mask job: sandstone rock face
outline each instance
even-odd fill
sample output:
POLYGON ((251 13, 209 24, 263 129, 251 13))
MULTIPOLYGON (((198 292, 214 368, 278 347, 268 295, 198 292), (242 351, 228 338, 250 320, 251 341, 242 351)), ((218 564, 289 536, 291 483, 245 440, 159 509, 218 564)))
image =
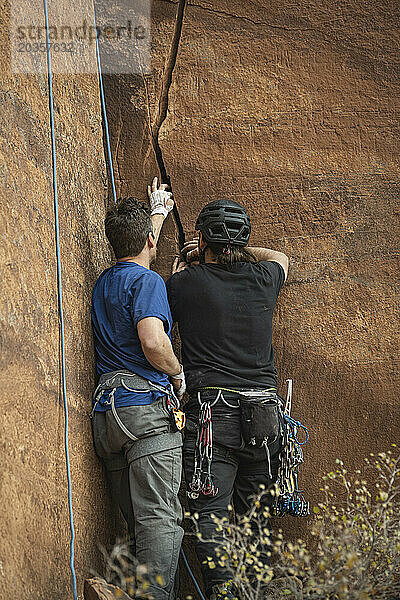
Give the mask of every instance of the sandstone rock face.
MULTIPOLYGON (((160 130, 159 141, 186 232, 193 233, 196 215, 206 202, 226 195, 246 205, 253 221, 252 243, 285 251, 291 258, 290 276, 280 298, 275 317, 275 350, 282 394, 285 390, 285 378, 294 378, 294 416, 302 420, 311 430, 301 482, 312 505, 318 501, 322 474, 333 468, 337 456, 356 469, 369 453, 387 449, 399 439, 397 305, 394 297, 398 268, 396 205, 399 181, 398 152, 398 83, 399 59, 396 50, 396 24, 398 5, 379 1, 322 2, 244 2, 240 0, 199 0, 186 6, 176 65, 173 71, 168 114, 160 130)), ((164 65, 176 23, 177 2, 153 2, 153 76, 108 78, 107 97, 117 161, 120 194, 143 194, 146 178, 152 174, 154 160, 150 132, 157 118, 164 65)), ((281 522, 285 531, 294 536, 307 533, 307 522, 289 518, 281 522)), ((167 261, 157 267, 167 277, 167 261)))
MULTIPOLYGON (((29 600, 71 598, 67 488, 64 445, 64 418, 60 382, 60 340, 57 295, 56 264, 48 88, 44 54, 41 75, 17 75, 11 74, 7 47, 9 5, 3 7, 1 73, 1 155, 2 159, 1 268, 2 291, 0 316, 2 373, 1 380, 1 450, 0 597, 29 600)), ((99 545, 108 543, 117 523, 104 488, 103 475, 93 452, 89 416, 91 391, 93 383, 93 357, 90 324, 90 306, 91 288, 98 274, 111 261, 102 229, 106 191, 106 177, 97 79, 95 75, 58 76, 54 77, 54 94, 58 165, 60 228, 67 365, 67 387, 69 410, 71 468, 76 536, 76 564, 81 594, 84 577, 101 568, 99 545)))
MULTIPOLYGON (((311 428, 301 483, 313 504, 318 500, 321 475, 341 456, 354 469, 368 453, 385 449, 399 438, 397 309, 394 295, 397 266, 395 206, 399 182, 398 153, 398 56, 396 39, 397 3, 380 0, 308 2, 197 0, 186 7, 179 46, 173 47, 179 4, 166 0, 152 1, 152 75, 107 76, 105 81, 118 192, 144 198, 147 181, 164 165, 170 175, 186 233, 193 233, 195 216, 206 202, 224 195, 244 203, 254 221, 251 243, 283 250, 291 257, 291 274, 280 298, 275 321, 275 348, 282 392, 286 377, 294 378, 294 414, 311 428), (162 112, 159 106, 165 64, 177 51, 166 116, 155 139, 150 135, 162 112)), ((54 221, 47 80, 44 74, 19 76, 10 74, 7 35, 9 5, 3 4, 1 114, 2 148, 2 292, 0 319, 2 343, 1 492, 0 596, 33 600, 71 597, 68 557, 69 534, 59 351, 60 347, 55 254, 54 221)), ((102 231, 106 179, 97 77, 56 75, 54 82, 58 159, 71 460, 76 534, 76 564, 80 590, 91 569, 100 569, 97 545, 109 542, 119 525, 109 503, 100 468, 93 454, 88 414, 94 373, 89 314, 91 288, 96 277, 111 259, 102 231)), ((170 216, 160 248, 157 269, 166 277, 176 248, 176 230, 170 216)), ((298 521, 286 519, 281 524, 288 534, 297 535, 298 521)), ((304 536, 308 522, 300 522, 304 536)))
POLYGON ((93 578, 85 581, 84 590, 84 596, 85 600, 129 600, 131 597, 119 588, 113 585, 106 583, 104 579, 98 578, 93 578))

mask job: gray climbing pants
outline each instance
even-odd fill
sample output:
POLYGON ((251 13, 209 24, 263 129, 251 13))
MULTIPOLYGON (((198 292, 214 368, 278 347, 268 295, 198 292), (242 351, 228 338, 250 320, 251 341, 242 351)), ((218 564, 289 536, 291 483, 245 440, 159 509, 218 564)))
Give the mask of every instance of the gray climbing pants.
POLYGON ((118 408, 118 416, 131 433, 140 439, 133 441, 121 430, 110 409, 105 412, 95 412, 93 419, 93 436, 96 453, 104 464, 114 502, 119 506, 128 526, 130 535, 134 538, 136 546, 136 557, 139 563, 148 565, 156 574, 161 575, 160 583, 152 583, 148 591, 155 600, 173 600, 175 596, 175 577, 183 534, 182 523, 182 510, 178 497, 181 479, 182 463, 182 437, 180 432, 171 432, 170 420, 165 397, 149 405, 118 408))

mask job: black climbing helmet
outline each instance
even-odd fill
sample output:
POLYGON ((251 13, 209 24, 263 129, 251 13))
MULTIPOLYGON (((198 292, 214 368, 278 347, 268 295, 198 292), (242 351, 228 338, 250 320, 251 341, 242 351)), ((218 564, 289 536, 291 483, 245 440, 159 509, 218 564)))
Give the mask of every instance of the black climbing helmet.
POLYGON ((220 199, 212 202, 208 204, 201 210, 196 223, 195 229, 201 231, 207 243, 229 244, 239 246, 246 246, 250 238, 251 226, 250 218, 245 209, 239 204, 228 199, 220 199))

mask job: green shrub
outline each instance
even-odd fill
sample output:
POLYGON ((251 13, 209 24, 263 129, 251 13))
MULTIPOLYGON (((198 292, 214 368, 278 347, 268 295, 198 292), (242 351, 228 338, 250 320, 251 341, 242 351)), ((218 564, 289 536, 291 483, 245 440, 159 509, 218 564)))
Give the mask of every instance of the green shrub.
MULTIPOLYGON (((337 468, 324 477, 322 491, 325 499, 314 507, 313 516, 305 522, 310 529, 312 545, 300 539, 293 543, 286 541, 281 528, 273 539, 267 526, 269 514, 262 506, 262 498, 267 491, 263 490, 255 497, 251 511, 246 516, 228 521, 215 519, 216 527, 225 533, 227 543, 218 550, 218 561, 229 569, 241 600, 262 600, 277 577, 280 582, 280 597, 313 600, 400 600, 400 455, 395 444, 394 449, 365 459, 363 467, 350 478, 341 460, 337 460, 337 468), (272 566, 266 565, 260 558, 267 553, 271 557, 272 566), (252 535, 251 522, 255 524, 257 535, 252 535), (303 582, 302 591, 298 578, 303 582)), ((106 580, 119 586, 133 596, 147 598, 148 582, 157 580, 157 575, 137 563, 130 553, 128 542, 118 542, 110 554, 105 553, 106 580)), ((287 517, 284 525, 289 525, 291 517, 287 517)), ((216 567, 211 560, 209 566, 216 567)))
MULTIPOLYGON (((342 461, 337 460, 337 469, 325 475, 323 487, 324 500, 315 507, 309 525, 313 541, 312 548, 300 539, 295 543, 285 541, 282 530, 272 539, 266 526, 269 515, 262 507, 262 498, 266 491, 262 489, 255 499, 250 513, 231 522, 215 520, 217 527, 225 531, 226 545, 218 551, 218 562, 229 568, 242 600, 259 600, 263 598, 273 577, 283 579, 284 583, 282 594, 295 598, 341 600, 400 600, 400 456, 394 444, 394 450, 369 457, 353 477, 349 477, 342 461), (260 558, 265 552, 271 556, 272 567, 267 566, 260 558), (256 524, 258 535, 254 537, 250 525, 251 520, 256 524), (302 591, 299 587, 297 577, 303 581, 302 591)), ((208 564, 212 569, 214 565, 211 560, 208 564)))
POLYGON ((129 540, 117 540, 117 542, 109 553, 103 547, 102 550, 105 567, 104 578, 107 582, 117 586, 133 598, 138 598, 151 600, 152 596, 149 593, 149 584, 156 584, 163 585, 162 577, 153 570, 145 565, 141 565, 132 554, 129 540))

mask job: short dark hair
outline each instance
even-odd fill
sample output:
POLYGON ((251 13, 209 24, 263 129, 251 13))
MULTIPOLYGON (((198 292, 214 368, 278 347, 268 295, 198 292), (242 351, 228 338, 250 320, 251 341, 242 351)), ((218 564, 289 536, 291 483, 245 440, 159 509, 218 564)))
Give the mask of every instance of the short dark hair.
POLYGON ((113 249, 117 259, 129 256, 137 256, 144 248, 148 234, 152 231, 152 225, 150 215, 150 210, 147 204, 139 201, 132 197, 126 197, 118 200, 114 207, 108 210, 105 219, 105 233, 113 249))

